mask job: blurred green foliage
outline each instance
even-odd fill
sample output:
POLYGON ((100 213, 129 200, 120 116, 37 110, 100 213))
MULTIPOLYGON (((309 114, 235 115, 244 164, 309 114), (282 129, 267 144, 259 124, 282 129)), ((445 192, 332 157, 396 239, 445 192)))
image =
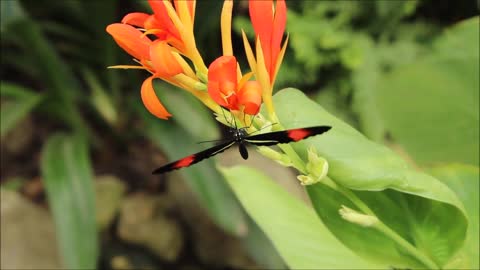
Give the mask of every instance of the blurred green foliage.
MULTIPOLYGON (((292 86, 303 90, 332 114, 352 125, 372 140, 386 145, 399 145, 411 161, 420 166, 436 163, 456 162, 478 166, 479 146, 479 92, 478 17, 456 24, 478 13, 478 5, 473 1, 308 1, 289 1, 287 32, 290 36, 290 43, 276 83, 276 89, 292 86)), ((76 194, 79 188, 72 183, 76 175, 72 170, 78 170, 84 185, 91 185, 90 172, 95 170, 88 161, 87 146, 97 152, 108 151, 107 147, 122 147, 133 142, 134 138, 145 138, 163 150, 170 159, 195 151, 191 146, 198 140, 212 139, 219 134, 213 117, 195 101, 169 86, 158 84, 159 94, 174 116, 168 123, 151 117, 141 105, 139 94, 140 85, 146 74, 138 71, 106 70, 107 66, 132 63, 130 57, 119 48, 105 31, 106 25, 119 21, 126 13, 136 11, 150 12, 146 1, 120 1, 114 0, 92 1, 13 1, 0 1, 1 65, 1 114, 0 133, 3 145, 7 134, 27 115, 35 119, 36 127, 46 127, 49 132, 40 139, 44 144, 39 175, 43 175, 62 245, 73 244, 64 250, 66 265, 76 268, 93 265, 98 254, 94 247, 97 240, 90 227, 94 214, 92 189, 82 190, 82 199, 68 202, 58 194, 76 194), (59 165, 57 155, 65 155, 65 163, 78 151, 82 162, 59 165), (56 144, 65 146, 67 153, 57 152, 56 144), (70 224, 76 220, 76 225, 87 224, 82 230, 70 224)), ((241 236, 246 227, 251 227, 255 233, 262 233, 245 219, 245 213, 221 175, 217 172, 213 160, 181 172, 214 221, 229 233, 241 236)), ((222 1, 199 1, 197 5, 196 42, 207 64, 221 54, 219 19, 222 1)), ((234 48, 240 59, 243 54, 239 30, 244 29, 249 36, 254 37, 248 18, 248 4, 241 2, 236 5, 234 48)), ((472 194, 461 194, 473 181, 478 180, 478 170, 464 178, 462 170, 457 177, 462 184, 445 181, 466 205, 467 212, 474 213, 472 194)), ((267 266, 284 265, 275 255, 272 262, 257 256, 258 263, 267 266)), ((259 238, 267 253, 275 253, 267 239, 259 238)), ((433 170, 434 175, 451 175, 449 170, 433 170)), ((466 253, 475 255, 474 243, 469 242, 466 253)), ((478 267, 478 260, 466 264, 478 267)), ((478 228, 478 220, 469 221, 478 228)), ((288 255, 283 258, 291 263, 292 258, 288 255)), ((245 240, 248 247, 252 239, 245 240)))

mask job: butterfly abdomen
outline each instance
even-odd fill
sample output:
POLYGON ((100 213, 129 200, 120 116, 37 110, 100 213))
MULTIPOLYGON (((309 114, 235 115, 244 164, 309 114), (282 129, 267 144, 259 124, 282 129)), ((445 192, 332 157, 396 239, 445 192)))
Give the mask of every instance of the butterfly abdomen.
POLYGON ((238 143, 239 147, 239 151, 243 159, 246 160, 248 159, 248 151, 244 142, 242 141, 238 143))

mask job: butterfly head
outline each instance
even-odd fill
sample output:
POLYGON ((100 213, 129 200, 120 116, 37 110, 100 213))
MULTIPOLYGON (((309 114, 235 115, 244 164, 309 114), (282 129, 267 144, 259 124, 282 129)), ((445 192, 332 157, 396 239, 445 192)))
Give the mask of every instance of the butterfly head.
POLYGON ((241 127, 243 128, 231 128, 230 130, 231 134, 232 132, 233 138, 236 142, 240 142, 244 140, 244 138, 248 136, 247 128, 245 127, 241 127))

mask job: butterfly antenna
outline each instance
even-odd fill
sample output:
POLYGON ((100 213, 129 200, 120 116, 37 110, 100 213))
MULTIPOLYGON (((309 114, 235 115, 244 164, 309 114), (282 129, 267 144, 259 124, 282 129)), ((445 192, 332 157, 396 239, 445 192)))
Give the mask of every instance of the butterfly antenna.
POLYGON ((246 122, 246 115, 244 110, 242 111, 243 113, 243 122, 246 124, 244 125, 248 124, 246 122))
POLYGON ((234 128, 237 129, 238 129, 236 122, 232 114, 232 121, 234 125, 234 128))
POLYGON ((224 117, 226 123, 231 127, 232 125, 228 119, 227 120, 224 110, 225 109, 221 106, 220 106, 222 113, 224 117))
POLYGON ((249 126, 247 127, 250 128, 253 124, 253 122, 255 118, 257 115, 257 114, 252 117, 254 118, 251 118, 251 122, 249 126))

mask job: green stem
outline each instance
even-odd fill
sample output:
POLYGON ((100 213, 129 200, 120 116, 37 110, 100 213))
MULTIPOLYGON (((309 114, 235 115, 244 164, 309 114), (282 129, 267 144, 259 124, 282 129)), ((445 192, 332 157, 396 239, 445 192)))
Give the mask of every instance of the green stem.
POLYGON ((294 167, 303 174, 305 174, 307 173, 304 162, 295 151, 289 144, 282 144, 278 145, 282 150, 290 159, 291 160, 294 167))
POLYGON ((384 224, 384 223, 380 221, 373 227, 381 232, 391 239, 405 250, 430 269, 440 269, 440 267, 433 261, 427 256, 417 249, 410 243, 403 238, 394 231, 384 224))
POLYGON ((348 189, 340 185, 337 185, 337 190, 350 200, 352 202, 365 214, 373 216, 376 216, 374 212, 354 193, 348 189))

